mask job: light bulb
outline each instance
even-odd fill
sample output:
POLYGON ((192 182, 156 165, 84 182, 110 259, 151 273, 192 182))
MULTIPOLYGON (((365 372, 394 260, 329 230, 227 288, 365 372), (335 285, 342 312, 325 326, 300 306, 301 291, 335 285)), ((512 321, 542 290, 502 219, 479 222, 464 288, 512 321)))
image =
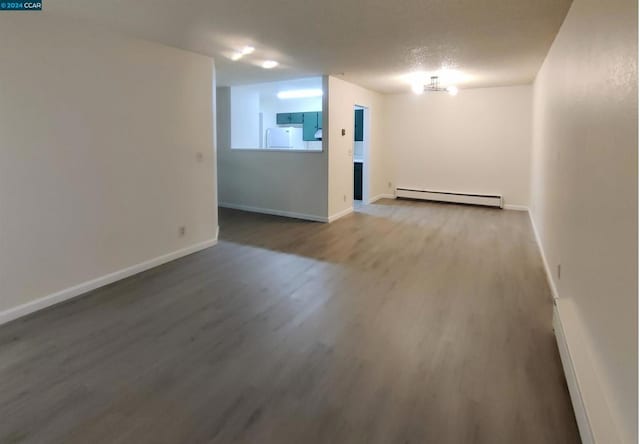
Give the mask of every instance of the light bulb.
POLYGON ((241 51, 241 52, 243 55, 247 55, 253 53, 255 50, 255 48, 251 46, 245 46, 241 51))
POLYGON ((414 94, 420 95, 424 93, 424 85, 418 83, 414 83, 411 88, 414 94))
POLYGON ((231 59, 234 61, 236 61, 242 58, 243 56, 243 54, 239 52, 236 52, 231 55, 231 59))
POLYGON ((277 65, 278 67, 278 62, 270 60, 269 60, 262 62, 262 67, 265 69, 271 69, 276 67, 277 65))
POLYGON ((450 95, 455 96, 458 94, 458 88, 455 86, 449 86, 448 88, 447 86, 447 91, 450 95))

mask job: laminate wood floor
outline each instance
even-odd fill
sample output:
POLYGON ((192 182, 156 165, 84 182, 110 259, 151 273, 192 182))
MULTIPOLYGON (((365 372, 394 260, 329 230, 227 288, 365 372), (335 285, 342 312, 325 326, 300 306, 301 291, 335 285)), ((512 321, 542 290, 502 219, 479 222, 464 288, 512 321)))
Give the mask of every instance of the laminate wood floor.
POLYGON ((330 225, 220 209, 221 242, 216 246, 89 293, 84 296, 0 327, 0 443, 280 443, 399 443, 577 443, 579 439, 551 326, 552 304, 541 261, 526 213, 475 207, 418 202, 382 200, 330 225))

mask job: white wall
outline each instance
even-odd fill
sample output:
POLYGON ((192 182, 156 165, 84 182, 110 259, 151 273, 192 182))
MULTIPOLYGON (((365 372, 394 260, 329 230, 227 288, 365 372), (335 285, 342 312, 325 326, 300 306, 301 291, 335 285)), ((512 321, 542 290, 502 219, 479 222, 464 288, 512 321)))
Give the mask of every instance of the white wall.
POLYGON ((249 87, 235 87, 230 88, 231 100, 230 113, 231 111, 231 145, 235 148, 257 148, 261 147, 261 143, 262 133, 259 120, 261 108, 260 103, 260 93, 257 88, 249 87))
POLYGON ((219 182, 219 200, 221 205, 320 220, 325 220, 327 216, 327 150, 317 152, 248 150, 230 149, 230 87, 217 88, 217 123, 219 182))
POLYGON ((212 94, 213 59, 160 45, 110 34, 69 21, 60 21, 45 14, 0 14, 0 196, 0 320, 7 311, 68 288, 214 238, 217 230, 216 192, 212 94), (179 237, 178 226, 186 226, 186 236, 179 237))
POLYGON ((502 194, 506 204, 527 206, 529 201, 529 172, 530 166, 532 86, 520 86, 461 90, 457 97, 444 93, 428 93, 418 96, 412 93, 385 96, 387 146, 394 156, 396 185, 402 187, 413 187, 433 190, 487 194, 502 194))
POLYGON ((383 95, 334 77, 328 77, 328 125, 323 134, 328 147, 329 157, 328 203, 330 216, 338 215, 352 207, 353 203, 353 161, 354 139, 354 106, 358 105, 368 108, 368 121, 365 117, 365 134, 369 134, 369 151, 365 152, 364 167, 364 177, 369 176, 369 181, 364 182, 364 199, 371 199, 381 195, 393 194, 393 188, 388 186, 392 173, 389 167, 391 153, 389 149, 388 141, 384 139, 384 124, 385 114, 383 106, 383 95), (346 129, 346 135, 341 135, 341 129, 346 129))
POLYGON ((532 160, 532 190, 531 209, 559 298, 558 304, 565 331, 580 339, 569 345, 574 356, 589 356, 593 369, 581 365, 575 369, 579 379, 586 380, 589 373, 594 375, 593 384, 582 384, 587 410, 591 412, 596 441, 604 443, 637 442, 637 202, 638 122, 637 105, 637 2, 624 0, 575 0, 536 79, 534 89, 534 138, 532 160), (610 413, 618 438, 607 433, 605 416, 610 413), (599 389, 604 395, 604 402, 591 402, 599 389), (561 279, 556 276, 557 264, 562 264, 561 279))

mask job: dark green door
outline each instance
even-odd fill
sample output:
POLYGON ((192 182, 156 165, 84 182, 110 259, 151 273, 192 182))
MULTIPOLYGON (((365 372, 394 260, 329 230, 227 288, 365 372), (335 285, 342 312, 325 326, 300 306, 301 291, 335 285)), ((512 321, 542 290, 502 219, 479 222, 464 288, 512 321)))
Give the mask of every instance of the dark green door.
POLYGON ((363 164, 360 162, 354 162, 354 200, 362 200, 363 188, 363 164))
POLYGON ((363 141, 363 136, 364 130, 363 126, 364 122, 363 123, 364 117, 364 110, 358 108, 355 112, 355 117, 354 140, 357 141, 363 141))

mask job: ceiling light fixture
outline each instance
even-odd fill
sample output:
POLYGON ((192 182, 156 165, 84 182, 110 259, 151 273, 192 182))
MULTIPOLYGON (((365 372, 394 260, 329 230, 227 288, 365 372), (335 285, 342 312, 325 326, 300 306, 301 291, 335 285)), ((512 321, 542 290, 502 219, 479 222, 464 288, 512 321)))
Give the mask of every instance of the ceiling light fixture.
POLYGON ((231 60, 236 61, 242 58, 244 54, 243 54, 240 52, 236 52, 231 55, 231 60))
POLYGON ((412 91, 416 94, 421 94, 426 91, 431 92, 447 92, 451 95, 454 96, 458 94, 458 89, 456 86, 452 85, 445 87, 440 86, 439 77, 437 76, 431 76, 429 83, 425 85, 417 82, 412 84, 412 91))
POLYGON ((242 55, 247 55, 253 53, 255 50, 256 49, 252 46, 246 46, 240 51, 242 55))
POLYGON ((262 67, 265 69, 271 69, 276 67, 277 65, 278 67, 278 62, 271 60, 267 60, 262 63, 262 67))
POLYGON ((277 93, 277 97, 280 99, 292 99, 299 98, 322 97, 323 93, 322 89, 301 89, 299 90, 290 90, 282 91, 277 93))

